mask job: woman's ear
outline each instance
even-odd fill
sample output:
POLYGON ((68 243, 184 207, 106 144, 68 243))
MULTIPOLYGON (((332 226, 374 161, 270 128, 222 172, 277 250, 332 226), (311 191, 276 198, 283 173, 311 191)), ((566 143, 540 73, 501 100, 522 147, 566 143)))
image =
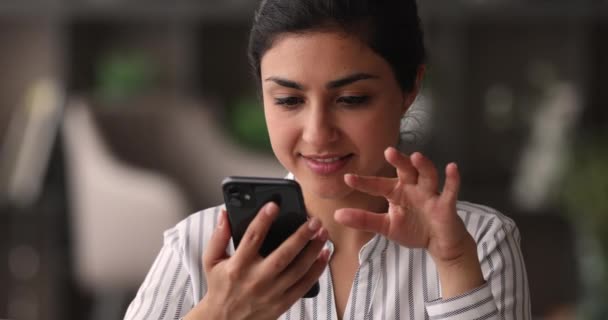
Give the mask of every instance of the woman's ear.
POLYGON ((405 93, 405 97, 404 102, 402 107, 404 115, 409 108, 415 100, 418 95, 420 91, 426 70, 426 65, 423 64, 418 67, 415 82, 413 87, 410 91, 405 93))

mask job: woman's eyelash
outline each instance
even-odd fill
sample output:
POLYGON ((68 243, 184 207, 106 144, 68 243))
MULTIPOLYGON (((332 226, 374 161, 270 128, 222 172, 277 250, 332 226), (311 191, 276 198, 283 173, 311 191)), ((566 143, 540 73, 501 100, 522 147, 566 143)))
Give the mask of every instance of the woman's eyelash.
POLYGON ((339 104, 340 103, 344 103, 350 105, 357 105, 366 103, 369 99, 369 96, 343 96, 338 99, 339 104))
MULTIPOLYGON (((337 99, 337 103, 355 106, 364 104, 369 101, 370 96, 342 96, 337 99)), ((287 97, 273 98, 276 105, 291 107, 304 103, 304 99, 297 97, 293 96, 291 97, 287 97)))
POLYGON ((282 98, 275 98, 275 104, 279 105, 288 106, 294 106, 298 104, 302 103, 302 99, 297 97, 286 97, 282 98))

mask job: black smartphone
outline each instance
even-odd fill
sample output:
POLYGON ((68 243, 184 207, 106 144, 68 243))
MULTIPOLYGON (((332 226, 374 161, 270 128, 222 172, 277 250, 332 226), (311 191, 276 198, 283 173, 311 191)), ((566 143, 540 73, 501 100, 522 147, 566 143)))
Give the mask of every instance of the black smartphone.
MULTIPOLYGON (((280 208, 279 214, 273 223, 260 249, 260 255, 266 257, 302 225, 308 219, 300 186, 295 180, 277 178, 243 177, 232 176, 224 179, 222 183, 222 189, 232 233, 235 249, 239 244, 248 226, 261 208, 267 203, 271 201, 275 202, 280 208)), ((307 298, 316 296, 320 290, 318 282, 303 296, 307 298)))

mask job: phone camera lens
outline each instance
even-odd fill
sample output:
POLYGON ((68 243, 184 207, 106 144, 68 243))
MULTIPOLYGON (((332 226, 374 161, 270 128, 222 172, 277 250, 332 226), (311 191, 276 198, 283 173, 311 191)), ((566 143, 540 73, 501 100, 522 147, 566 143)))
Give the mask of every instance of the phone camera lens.
POLYGON ((233 197, 238 197, 240 193, 239 189, 235 187, 233 187, 228 190, 228 194, 233 197))

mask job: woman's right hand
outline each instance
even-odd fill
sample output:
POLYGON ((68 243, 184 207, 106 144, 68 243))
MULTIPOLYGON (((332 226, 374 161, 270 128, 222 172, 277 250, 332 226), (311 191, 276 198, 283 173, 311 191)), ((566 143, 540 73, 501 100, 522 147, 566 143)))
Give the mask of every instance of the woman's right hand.
POLYGON ((313 286, 327 265, 329 254, 328 250, 322 250, 329 236, 317 218, 311 218, 266 258, 261 257, 258 253, 272 223, 278 214, 279 210, 278 206, 271 202, 264 206, 250 224, 233 256, 228 256, 225 250, 229 243, 231 234, 225 211, 221 212, 217 226, 203 255, 203 264, 208 286, 207 293, 194 309, 184 319, 276 319, 285 312, 313 286))

